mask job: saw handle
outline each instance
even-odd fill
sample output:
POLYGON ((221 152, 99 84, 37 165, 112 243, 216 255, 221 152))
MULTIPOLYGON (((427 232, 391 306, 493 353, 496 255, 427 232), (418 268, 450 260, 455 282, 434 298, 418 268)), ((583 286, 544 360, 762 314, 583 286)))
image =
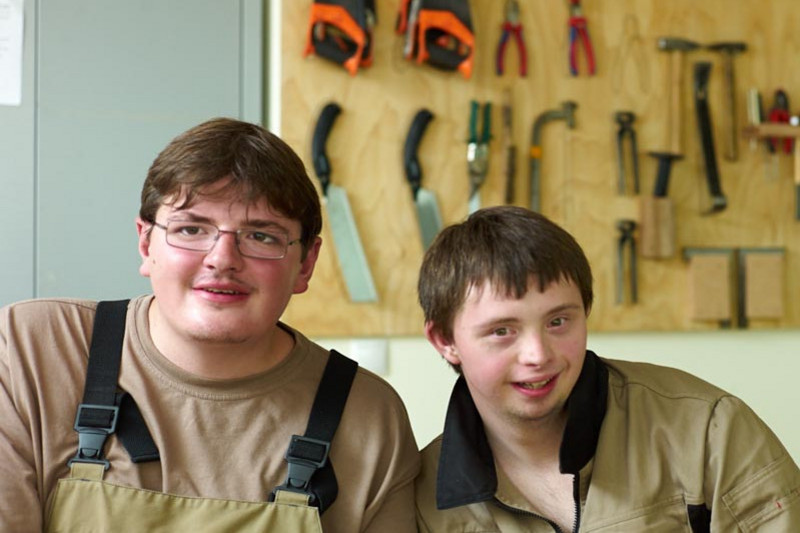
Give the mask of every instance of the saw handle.
POLYGON ((412 191, 412 197, 416 200, 417 193, 421 185, 422 171, 417 156, 417 149, 428 123, 433 119, 433 115, 428 109, 421 109, 416 114, 409 129, 404 145, 403 152, 403 160, 406 176, 412 191))
POLYGON ((327 190, 330 180, 331 166, 325 150, 325 145, 334 121, 341 111, 341 107, 337 104, 333 102, 326 105, 321 112, 315 127, 312 140, 312 159, 315 172, 321 184, 323 195, 327 196, 327 190))

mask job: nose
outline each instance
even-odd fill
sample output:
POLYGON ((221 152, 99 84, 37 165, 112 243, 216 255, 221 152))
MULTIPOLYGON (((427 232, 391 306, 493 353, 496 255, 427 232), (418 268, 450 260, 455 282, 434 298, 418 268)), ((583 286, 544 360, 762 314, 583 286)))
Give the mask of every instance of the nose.
POLYGON ((204 260, 204 264, 209 267, 217 270, 224 271, 233 270, 237 271, 241 269, 244 263, 243 257, 239 251, 236 232, 220 230, 216 240, 213 246, 206 254, 204 260))
POLYGON ((518 358, 521 364, 535 366, 544 366, 552 357, 552 352, 546 338, 542 333, 537 331, 525 336, 521 341, 518 358))

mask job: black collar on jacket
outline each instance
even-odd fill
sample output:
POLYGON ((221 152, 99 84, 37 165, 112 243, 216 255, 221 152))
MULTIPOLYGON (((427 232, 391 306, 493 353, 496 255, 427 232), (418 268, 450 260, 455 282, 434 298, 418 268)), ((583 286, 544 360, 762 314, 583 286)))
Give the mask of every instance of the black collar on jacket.
MULTIPOLYGON (((448 407, 442 440, 437 477, 436 497, 438 509, 446 509, 488 500, 494 497, 497 487, 497 479, 492 452, 487 439, 483 425, 465 381, 462 375, 455 384, 448 407)), ((581 372, 567 403, 568 417, 559 453, 560 469, 562 473, 576 474, 594 455, 603 419, 605 415, 608 390, 608 371, 605 365, 595 353, 587 351, 581 372)))

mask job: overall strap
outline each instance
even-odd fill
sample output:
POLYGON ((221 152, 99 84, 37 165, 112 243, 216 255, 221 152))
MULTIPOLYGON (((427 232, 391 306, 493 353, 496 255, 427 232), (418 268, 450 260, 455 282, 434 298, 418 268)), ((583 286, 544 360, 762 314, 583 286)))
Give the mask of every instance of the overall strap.
POLYGON ((331 349, 328 361, 316 393, 305 434, 292 436, 285 458, 289 464, 287 478, 284 484, 273 490, 269 500, 274 500, 277 491, 286 491, 304 494, 308 497, 309 503, 318 507, 321 513, 335 501, 338 493, 338 486, 333 469, 328 457, 332 440, 338 427, 357 368, 358 363, 331 349))
POLYGON ((100 463, 108 470, 110 464, 103 456, 103 448, 108 436, 118 430, 120 439, 134 462, 140 462, 158 459, 158 451, 137 406, 129 394, 117 394, 117 389, 128 304, 129 300, 98 301, 90 347, 87 374, 82 402, 78 407, 74 428, 79 434, 79 442, 77 454, 68 462, 100 463))

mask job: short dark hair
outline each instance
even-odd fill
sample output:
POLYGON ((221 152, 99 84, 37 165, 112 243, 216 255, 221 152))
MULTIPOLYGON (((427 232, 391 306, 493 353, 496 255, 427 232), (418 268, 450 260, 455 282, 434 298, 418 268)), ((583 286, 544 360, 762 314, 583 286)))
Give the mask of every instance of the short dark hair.
POLYGON ((284 141, 258 125, 229 118, 215 118, 198 125, 175 137, 158 155, 150 167, 142 189, 139 216, 147 222, 154 222, 157 210, 165 202, 181 202, 181 207, 191 205, 202 188, 228 177, 232 178, 228 185, 215 193, 221 195, 234 191, 241 195, 242 201, 252 204, 265 198, 270 206, 282 215, 300 222, 302 230, 301 239, 304 255, 321 230, 322 222, 320 200, 300 158, 284 141))
POLYGON ((474 213, 465 221, 443 229, 425 253, 418 280, 418 297, 427 323, 448 341, 453 341, 453 325, 455 317, 463 305, 469 289, 489 281, 495 289, 520 299, 527 293, 532 275, 537 278, 540 290, 545 290, 551 283, 565 280, 573 282, 580 291, 585 311, 590 312, 593 299, 591 267, 580 246, 568 232, 542 215, 524 208, 512 206, 500 206, 482 209, 474 213))

